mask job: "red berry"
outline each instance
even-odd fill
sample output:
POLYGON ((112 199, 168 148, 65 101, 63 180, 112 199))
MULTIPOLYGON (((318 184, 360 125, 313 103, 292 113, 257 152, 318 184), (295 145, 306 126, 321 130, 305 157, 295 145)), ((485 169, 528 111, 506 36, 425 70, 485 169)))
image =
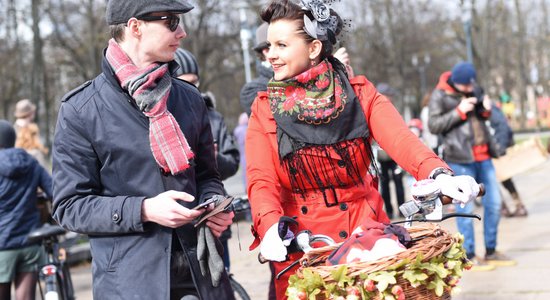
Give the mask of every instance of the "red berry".
POLYGON ((351 286, 347 288, 346 289, 347 295, 349 295, 360 296, 360 292, 358 288, 356 287, 351 286))
POLYGON ((449 276, 447 281, 447 284, 453 287, 457 285, 459 282, 459 278, 456 276, 449 276))
POLYGON ((305 300, 307 299, 307 295, 305 291, 299 291, 297 295, 299 300, 305 300))
POLYGON ((400 285, 396 285, 392 287, 391 293, 396 296, 400 296, 399 295, 404 293, 404 292, 401 286, 400 285))
POLYGON ((363 284, 364 289, 367 291, 371 292, 375 290, 375 286, 374 281, 370 279, 366 279, 363 284))

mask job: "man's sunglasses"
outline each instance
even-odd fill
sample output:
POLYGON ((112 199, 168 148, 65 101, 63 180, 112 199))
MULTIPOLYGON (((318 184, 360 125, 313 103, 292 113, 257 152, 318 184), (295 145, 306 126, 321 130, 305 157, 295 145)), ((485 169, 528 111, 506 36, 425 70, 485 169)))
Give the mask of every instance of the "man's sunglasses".
POLYGON ((168 21, 166 24, 169 29, 173 32, 177 30, 180 20, 179 16, 174 15, 154 16, 150 15, 146 15, 146 16, 137 17, 137 19, 145 21, 155 21, 164 20, 168 21))

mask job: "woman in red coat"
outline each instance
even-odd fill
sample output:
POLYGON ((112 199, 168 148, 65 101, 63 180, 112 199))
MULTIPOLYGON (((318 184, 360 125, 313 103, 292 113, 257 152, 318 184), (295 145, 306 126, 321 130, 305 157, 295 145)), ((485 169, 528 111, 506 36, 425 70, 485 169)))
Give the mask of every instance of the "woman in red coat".
MULTIPOLYGON (((412 134, 390 101, 380 94, 363 75, 349 79, 345 66, 332 56, 332 50, 342 26, 340 17, 319 0, 302 0, 302 7, 287 0, 275 0, 262 11, 262 19, 269 23, 268 35, 269 51, 267 57, 274 70, 274 77, 268 84, 267 92, 259 93, 252 107, 246 141, 248 193, 252 209, 256 239, 251 248, 260 244, 260 252, 265 258, 274 262, 276 274, 302 254, 290 254, 287 258, 287 251, 278 233, 279 219, 283 216, 296 217, 299 230, 308 229, 314 234, 327 234, 337 242, 344 241, 365 218, 371 218, 380 222, 390 222, 383 209, 383 203, 369 168, 373 157, 370 144, 373 138, 401 166, 419 180, 436 176, 444 193, 465 202, 477 195, 477 185, 471 177, 452 177, 449 167, 412 134)), ((291 271, 275 282, 278 299, 284 299, 291 271)))

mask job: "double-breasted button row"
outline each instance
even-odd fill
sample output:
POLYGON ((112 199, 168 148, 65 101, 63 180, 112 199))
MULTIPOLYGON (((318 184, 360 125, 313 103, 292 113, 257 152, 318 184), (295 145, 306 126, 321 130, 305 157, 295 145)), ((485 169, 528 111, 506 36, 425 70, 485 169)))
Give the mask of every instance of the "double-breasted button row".
MULTIPOLYGON (((346 211, 348 209, 348 205, 345 203, 341 203, 340 202, 339 207, 341 211, 346 211)), ((300 209, 302 213, 302 214, 306 214, 308 213, 308 209, 307 206, 302 206, 300 209)))

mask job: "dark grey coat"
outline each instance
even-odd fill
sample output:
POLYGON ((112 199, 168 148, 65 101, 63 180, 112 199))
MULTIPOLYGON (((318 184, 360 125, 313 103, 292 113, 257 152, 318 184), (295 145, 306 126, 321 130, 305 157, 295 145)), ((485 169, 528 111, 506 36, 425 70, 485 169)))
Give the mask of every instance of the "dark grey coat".
MULTIPOLYGON (((95 299, 169 299, 170 275, 170 258, 173 230, 154 223, 142 223, 141 218, 141 206, 143 200, 169 190, 183 191, 195 196, 195 203, 183 203, 189 208, 215 194, 223 194, 223 187, 216 169, 212 137, 206 107, 198 91, 187 83, 174 79, 168 102, 168 108, 178 122, 191 148, 195 152, 194 166, 176 177, 161 172, 151 153, 149 141, 149 120, 139 110, 130 96, 120 88, 108 63, 104 59, 102 74, 64 97, 59 113, 53 148, 54 210, 54 219, 67 229, 89 235, 93 259, 93 291, 95 299)), ((232 299, 227 293, 228 282, 226 275, 219 289, 212 288, 210 278, 204 278, 196 268, 194 278, 203 299, 232 299)), ((196 246, 196 233, 192 225, 187 225, 176 230, 185 251, 196 246)), ((193 265, 197 266, 196 255, 189 255, 193 265)))
MULTIPOLYGON (((445 161, 453 163, 470 163, 474 162, 473 149, 474 139, 471 118, 477 117, 471 112, 466 120, 462 120, 456 109, 460 102, 462 95, 458 94, 447 94, 444 90, 436 89, 432 94, 429 105, 429 113, 428 124, 430 132, 434 134, 439 134, 442 136, 443 158, 445 161)), ((489 151, 492 157, 497 157, 496 149, 496 144, 489 131, 487 126, 483 123, 484 121, 480 116, 486 140, 489 142, 489 151)))

